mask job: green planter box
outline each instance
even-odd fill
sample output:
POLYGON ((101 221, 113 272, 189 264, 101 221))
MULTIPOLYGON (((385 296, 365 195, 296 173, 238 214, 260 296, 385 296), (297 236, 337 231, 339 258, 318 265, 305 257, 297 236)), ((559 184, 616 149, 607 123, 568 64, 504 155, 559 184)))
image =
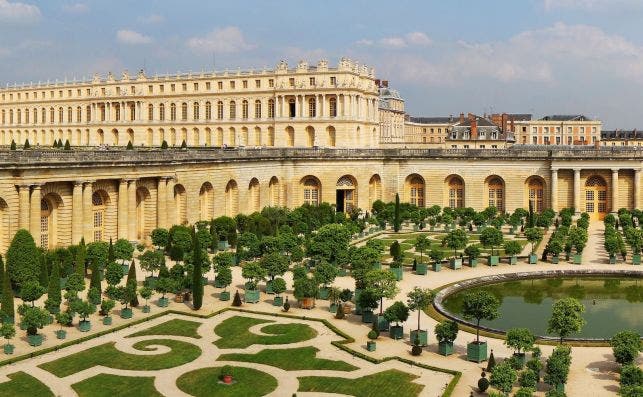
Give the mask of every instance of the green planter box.
POLYGON ((121 267, 122 265, 122 271, 125 276, 129 271, 129 265, 122 264, 121 267))
POLYGON ((633 265, 640 265, 641 263, 641 255, 639 254, 634 254, 632 257, 633 265))
POLYGON ((473 268, 477 267, 478 261, 478 259, 477 258, 473 259, 469 258, 469 265, 472 269, 473 268))
POLYGON ((273 300, 273 306, 283 306, 283 297, 279 296, 275 296, 273 300))
POLYGON ((477 342, 472 342, 467 344, 467 357, 468 361, 471 361, 479 363, 487 360, 487 343, 485 342, 475 343, 477 342))
POLYGON ((520 364, 521 368, 525 366, 526 360, 526 354, 524 353, 514 353, 513 356, 516 361, 520 364))
POLYGON ((459 259, 451 259, 450 261, 450 265, 451 269, 455 270, 463 268, 462 267, 462 260, 461 258, 459 259))
POLYGON ((332 313, 336 313, 337 311, 338 305, 335 303, 331 303, 329 306, 329 312, 332 313))
POLYGON ((35 335, 28 335, 27 337, 29 345, 34 347, 42 345, 43 339, 43 335, 37 334, 35 335))
POLYGON ((132 309, 130 308, 125 308, 127 309, 122 309, 120 314, 121 318, 125 319, 129 319, 132 318, 133 314, 132 309))
POLYGON ((491 266, 497 266, 499 263, 499 256, 494 255, 488 257, 488 265, 491 266))
POLYGON ((155 288, 158 277, 154 276, 147 276, 145 279, 144 285, 151 289, 153 289, 155 288))
POLYGON ((367 350, 370 352, 372 352, 376 351, 376 342, 374 341, 367 341, 367 350))
POLYGON ((81 320, 79 323, 79 330, 82 332, 89 332, 91 329, 91 322, 86 320, 84 321, 81 320))
POLYGON ((410 332, 410 341, 412 345, 415 343, 416 335, 420 336, 419 337, 419 345, 422 346, 427 346, 428 344, 428 332, 425 330, 420 330, 418 335, 418 330, 413 330, 411 331, 410 332))
POLYGON ((338 276, 340 277, 344 277, 348 275, 348 271, 344 268, 340 268, 338 271, 338 276))
POLYGON ((616 264, 616 255, 610 255, 609 260, 609 264, 616 264))
POLYGON ((580 265, 582 262, 582 255, 580 254, 575 254, 573 257, 573 264, 578 265, 580 265))
POLYGON ((107 316, 102 319, 103 325, 104 325, 108 326, 112 324, 112 317, 111 316, 107 316))
POLYGON ((373 311, 371 310, 362 310, 361 317, 362 315, 362 322, 365 323, 372 323, 374 319, 373 311))
POLYGON ((559 255, 558 257, 557 255, 552 257, 551 262, 553 264, 558 264, 559 262, 559 255))
POLYGON ((327 300, 328 298, 329 293, 329 289, 326 287, 320 287, 318 293, 318 298, 323 300, 327 300))
POLYGON ((247 303, 255 303, 259 302, 260 292, 259 290, 246 290, 244 296, 244 301, 247 303))
POLYGON ((266 294, 274 294, 274 292, 272 286, 272 280, 268 280, 266 283, 266 287, 265 290, 266 294))
POLYGON ((416 274, 421 275, 425 275, 427 274, 428 268, 427 264, 423 263, 418 263, 416 266, 416 274))
POLYGON ((556 390, 562 393, 564 393, 565 389, 565 384, 563 383, 558 383, 556 386, 556 390))
POLYGON ((378 328, 380 332, 385 331, 383 332, 389 331, 390 325, 388 321, 382 316, 376 316, 378 315, 374 316, 374 319, 376 319, 378 323, 378 328))
POLYGON ((433 263, 433 271, 437 272, 441 271, 441 265, 442 267, 441 263, 433 263))
POLYGON ((535 254, 530 254, 528 263, 531 264, 537 264, 538 258, 539 257, 535 254))
POLYGON ((453 342, 439 342, 438 345, 438 352, 440 355, 447 356, 451 355, 454 351, 454 347, 453 342))
POLYGON ((56 331, 55 332, 57 339, 62 340, 66 339, 67 331, 62 329, 56 331))
POLYGON ((362 289, 355 289, 355 294, 354 292, 353 300, 355 303, 355 314, 357 315, 361 315, 362 313, 362 308, 357 303, 359 299, 360 294, 362 293, 362 289))
POLYGON ((218 250, 220 251, 224 251, 228 249, 229 247, 229 245, 227 241, 219 241, 218 244, 218 250))
POLYGON ((163 308, 168 306, 169 304, 169 298, 163 297, 162 297, 158 299, 158 306, 163 308))
POLYGON ((61 277, 60 280, 60 288, 63 289, 65 288, 67 281, 68 278, 66 277, 61 277))
POLYGON ((403 327, 401 326, 391 326, 389 330, 389 336, 393 339, 402 339, 403 337, 403 327))
POLYGON ((24 323, 21 322, 19 326, 20 329, 26 331, 27 329, 27 325, 28 324, 24 323))
POLYGON ((509 259, 509 264, 512 265, 517 265, 517 257, 515 256, 511 256, 509 259))
POLYGON ((230 299, 230 292, 228 291, 222 291, 220 294, 219 299, 220 297, 220 301, 229 301, 230 299))
POLYGON ((15 346, 10 344, 5 344, 3 348, 5 354, 10 355, 14 353, 15 346))
POLYGON ((142 312, 145 313, 150 313, 151 309, 149 305, 144 305, 142 309, 142 312))
POLYGON ((401 281, 403 278, 403 268, 399 267, 397 268, 390 268, 390 270, 395 276, 397 281, 401 281))

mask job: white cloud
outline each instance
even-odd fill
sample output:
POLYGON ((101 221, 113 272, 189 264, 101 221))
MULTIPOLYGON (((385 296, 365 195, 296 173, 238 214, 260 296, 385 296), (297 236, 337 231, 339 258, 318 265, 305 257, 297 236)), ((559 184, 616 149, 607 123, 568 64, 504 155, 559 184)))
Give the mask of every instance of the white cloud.
POLYGON ((198 53, 209 53, 213 52, 230 53, 254 49, 257 46, 247 43, 241 30, 237 27, 233 26, 223 28, 214 30, 206 34, 205 36, 189 38, 186 43, 189 48, 198 53))
POLYGON ((19 23, 31 23, 40 20, 41 14, 40 10, 37 6, 19 2, 10 2, 6 0, 0 0, 0 21, 19 23))
POLYGON ((355 43, 359 46, 370 46, 374 44, 375 43, 371 40, 367 39, 362 39, 360 40, 359 40, 355 43))
POLYGON ((142 34, 132 30, 118 30, 117 33, 117 40, 122 43, 126 44, 135 45, 148 44, 153 41, 151 37, 142 34))
POLYGON ((362 46, 370 46, 377 45, 384 48, 395 49, 400 49, 412 46, 427 46, 432 44, 432 41, 425 33, 416 31, 408 33, 403 36, 394 36, 382 38, 376 41, 369 39, 362 39, 356 42, 357 45, 362 46))
POLYGON ((388 38, 384 38, 380 39, 378 43, 384 47, 393 48, 403 48, 407 46, 407 44, 403 38, 399 37, 386 37, 388 38))
POLYGON ((432 41, 425 33, 421 32, 412 32, 410 33, 409 33, 405 36, 406 40, 409 44, 424 46, 426 46, 432 44, 432 41))
POLYGON ((165 21, 165 17, 161 15, 157 14, 151 14, 146 16, 142 16, 138 18, 138 21, 145 24, 159 24, 164 22, 165 21))
POLYGON ((63 10, 68 13, 75 14, 81 14, 85 13, 89 11, 89 7, 87 4, 83 3, 75 3, 71 4, 67 4, 63 5, 63 10))

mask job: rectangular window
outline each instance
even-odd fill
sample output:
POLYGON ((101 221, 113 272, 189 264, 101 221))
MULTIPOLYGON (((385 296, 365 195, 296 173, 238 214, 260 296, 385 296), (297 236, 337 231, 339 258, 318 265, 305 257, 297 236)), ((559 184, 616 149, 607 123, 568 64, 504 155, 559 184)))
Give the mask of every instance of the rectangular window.
POLYGON ((218 82, 217 85, 219 90, 222 90, 223 88, 223 84, 222 82, 218 82))
POLYGON ((289 78, 289 85, 290 87, 294 87, 295 85, 295 79, 293 78, 289 78))
POLYGON ((153 93, 153 85, 148 85, 148 93, 151 94, 153 93))
POLYGON ((210 82, 206 82, 206 90, 210 90, 211 88, 211 84, 210 82))
POLYGON ((175 88, 175 84, 171 84, 170 87, 171 92, 175 92, 176 86, 175 88))
POLYGON ((198 83, 194 83, 193 88, 194 86, 194 91, 198 91, 199 89, 199 85, 198 83))
POLYGON ((230 89, 235 89, 235 81, 230 81, 229 86, 230 84, 230 89))
POLYGON ((164 91, 164 86, 162 83, 160 86, 159 84, 159 89, 160 93, 163 93, 164 91))
POLYGON ((315 84, 315 77, 310 77, 309 80, 309 85, 314 86, 315 84))
POLYGON ((330 84, 333 86, 337 85, 336 84, 336 78, 335 76, 331 76, 330 79, 330 84))
POLYGON ((274 79, 270 79, 268 80, 269 86, 270 88, 274 88, 274 79))
POLYGON ((242 83, 243 88, 246 89, 248 88, 248 82, 247 80, 243 80, 242 83))
POLYGON ((185 91, 183 92, 187 91, 187 83, 182 83, 182 91, 185 91))
POLYGON ((256 81, 255 79, 255 86, 256 88, 260 88, 261 86, 261 82, 258 78, 256 81))
POLYGON ((532 133, 536 134, 538 129, 536 128, 538 127, 532 127, 532 133))

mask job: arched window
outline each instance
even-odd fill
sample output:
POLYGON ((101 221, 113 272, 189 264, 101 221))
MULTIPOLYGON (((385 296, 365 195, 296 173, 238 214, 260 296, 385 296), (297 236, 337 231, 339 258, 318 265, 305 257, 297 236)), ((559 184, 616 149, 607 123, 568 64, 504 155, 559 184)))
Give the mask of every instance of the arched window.
POLYGON ((236 105, 235 101, 230 101, 229 117, 233 120, 236 119, 236 105))
POLYGON ((287 127, 286 128, 286 140, 287 146, 291 147, 294 146, 294 139, 295 141, 294 132, 294 128, 290 126, 289 126, 287 127))
POLYGON ((504 213, 504 183, 499 177, 494 177, 489 180, 488 185, 488 206, 492 206, 496 208, 500 213, 504 213))
POLYGON ((187 103, 183 102, 181 106, 181 119, 182 121, 186 121, 188 117, 188 107, 187 103))
POLYGON ((177 184, 174 188, 174 196, 176 208, 176 217, 178 224, 182 225, 187 224, 187 214, 186 195, 186 191, 183 185, 177 184))
POLYGON ((255 103, 255 112, 254 117, 257 119, 261 118, 262 109, 262 105, 260 100, 256 100, 255 103))
POLYGON ((329 116, 332 117, 336 117, 337 115, 337 102, 336 98, 332 97, 329 100, 329 116))
POLYGON ((87 105, 86 108, 86 122, 88 122, 88 123, 92 121, 92 118, 91 105, 87 105))
POLYGON ((41 123, 46 123, 46 110, 47 109, 43 108, 41 110, 41 123))
POLYGON ((307 140, 307 146, 309 147, 313 147, 315 144, 315 131, 313 127, 312 126, 308 126, 307 128, 306 126, 307 140))
POLYGON ((67 121, 68 123, 72 123, 73 122, 73 118, 72 107, 68 107, 67 110, 67 121))
POLYGON ((449 207, 454 209, 457 208, 464 208, 464 181, 459 177, 455 176, 450 178, 448 185, 448 191, 449 207))
POLYGON ((314 177, 309 177, 304 180, 303 185, 303 200, 304 204, 315 205, 319 205, 320 191, 320 187, 318 182, 314 177))
POLYGON ((424 203, 425 201, 424 197, 425 187, 423 179, 420 176, 416 175, 409 180, 409 203, 420 207, 424 207, 424 203))
POLYGON ((540 213, 544 210, 544 187, 542 181, 537 178, 533 177, 529 180, 528 187, 528 193, 529 201, 532 207, 533 211, 540 213))
POLYGON ((238 212, 238 187, 236 181, 230 180, 226 186, 225 193, 226 216, 234 217, 238 212))
POLYGON ((243 100, 242 103, 242 117, 243 119, 247 119, 248 117, 248 102, 247 100, 243 100))
POLYGON ((207 120, 211 120, 212 118, 212 109, 211 102, 207 101, 205 105, 205 119, 207 120))
POLYGON ((381 180, 380 176, 376 174, 377 175, 373 175, 369 181, 369 207, 371 207, 374 201, 381 200, 381 180))
POLYGON ((193 105, 193 119, 195 120, 199 120, 200 118, 200 106, 198 102, 194 102, 193 105))
POLYGON ((77 123, 81 123, 82 119, 82 109, 79 105, 76 110, 76 121, 77 123))
POLYGON ((315 98, 310 98, 308 102, 308 116, 311 117, 316 117, 316 102, 315 98))
POLYGON ((164 121, 165 119, 165 106, 162 102, 159 106, 159 119, 160 121, 164 121))
POLYGON ((152 104, 148 104, 148 121, 153 121, 154 119, 154 105, 152 104))
POLYGON ((28 124, 30 123, 30 111, 29 109, 25 109, 25 123, 28 124))
POLYGON ((222 101, 218 101, 217 104, 217 118, 218 120, 222 120, 224 111, 223 108, 223 103, 222 101))
POLYGON ((269 184, 269 205, 272 207, 280 206, 280 199, 279 182, 278 178, 273 176, 270 181, 269 184))
POLYGON ((64 109, 61 107, 59 107, 58 112, 58 123, 61 124, 64 122, 64 109))
POLYGON ((45 199, 41 199, 41 207, 40 230, 40 246, 45 249, 50 249, 50 241, 49 237, 52 226, 51 222, 52 208, 49 202, 45 199))
POLYGON ((120 121, 121 119, 121 109, 120 104, 115 104, 114 109, 115 107, 115 119, 116 121, 120 121))
POLYGON ((171 103, 170 108, 170 120, 172 121, 176 121, 176 105, 175 103, 171 103))
POLYGON ((260 211, 260 189, 259 182, 256 178, 252 178, 249 185, 249 210, 252 212, 256 212, 260 211))
POLYGON ((22 114, 21 116, 21 111, 19 108, 17 111, 17 124, 21 124, 21 120, 22 114))
POLYGON ((268 104, 268 118, 274 118, 275 116, 275 104, 273 99, 269 99, 268 104))
POLYGON ((333 126, 329 126, 328 128, 327 126, 328 138, 328 145, 331 147, 335 147, 336 145, 336 131, 334 127, 333 126))
POLYGON ((106 206, 103 198, 99 192, 95 192, 92 194, 93 226, 93 235, 94 241, 101 241, 104 236, 104 222, 105 210, 106 206))
POLYGON ((208 181, 202 184, 199 194, 200 212, 200 220, 209 220, 212 218, 213 198, 213 187, 208 181))

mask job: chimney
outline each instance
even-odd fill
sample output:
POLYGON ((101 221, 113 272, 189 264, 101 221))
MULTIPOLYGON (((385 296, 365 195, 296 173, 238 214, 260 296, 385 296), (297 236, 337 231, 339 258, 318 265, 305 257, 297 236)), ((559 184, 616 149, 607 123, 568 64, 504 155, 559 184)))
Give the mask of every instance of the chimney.
POLYGON ((501 129, 502 131, 506 131, 508 126, 508 117, 507 113, 503 112, 501 118, 501 129))
POLYGON ((376 79, 375 81, 375 85, 379 88, 383 87, 381 86, 381 82, 380 79, 376 79))
POLYGON ((471 139, 473 140, 477 140, 478 138, 477 120, 475 116, 474 115, 472 119, 471 116, 473 115, 469 114, 470 120, 470 125, 471 139))
POLYGON ((511 117, 510 122, 510 130, 513 132, 515 132, 515 128, 514 119, 515 118, 511 117))
POLYGON ((460 123, 464 123, 464 113, 460 113, 460 119, 459 121, 460 123))
POLYGON ((388 80, 382 80, 382 87, 387 88, 388 88, 388 80))

